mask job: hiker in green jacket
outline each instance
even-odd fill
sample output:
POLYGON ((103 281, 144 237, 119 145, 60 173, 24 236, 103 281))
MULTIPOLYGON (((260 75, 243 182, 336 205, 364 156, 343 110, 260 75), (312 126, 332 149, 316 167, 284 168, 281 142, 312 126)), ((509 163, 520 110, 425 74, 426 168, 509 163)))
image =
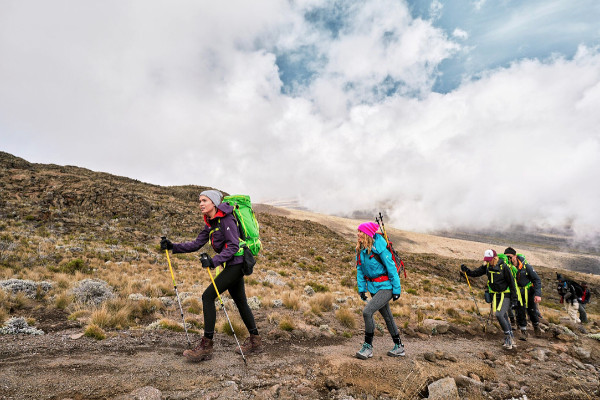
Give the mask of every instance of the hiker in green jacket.
POLYGON ((520 301, 515 310, 520 334, 519 340, 527 340, 528 334, 526 329, 527 325, 527 316, 528 314, 533 326, 535 335, 539 337, 542 332, 539 326, 539 319, 536 307, 536 303, 541 303, 542 286, 541 280, 536 272, 522 254, 518 254, 514 248, 510 247, 505 249, 504 254, 515 278, 516 285, 519 292, 517 294, 520 301))
POLYGON ((492 306, 499 323, 504 332, 505 336, 503 347, 507 349, 511 349, 516 346, 511 326, 505 317, 508 309, 512 306, 517 304, 518 298, 514 279, 510 267, 502 260, 498 256, 495 250, 490 249, 485 251, 484 256, 484 263, 478 268, 472 271, 464 264, 461 265, 461 271, 472 277, 478 277, 486 274, 488 278, 488 290, 492 297, 492 306))

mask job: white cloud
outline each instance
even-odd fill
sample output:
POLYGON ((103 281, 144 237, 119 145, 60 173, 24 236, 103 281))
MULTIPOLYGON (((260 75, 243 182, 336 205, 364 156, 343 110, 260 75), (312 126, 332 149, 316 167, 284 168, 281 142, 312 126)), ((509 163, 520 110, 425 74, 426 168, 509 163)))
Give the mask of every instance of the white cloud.
MULTIPOLYGON (((461 48, 430 22, 411 18, 405 4, 386 0, 351 3, 337 37, 329 34, 303 19, 315 2, 273 2, 179 3, 178 7, 161 3, 105 2, 100 7, 89 3, 55 2, 4 2, 0 7, 0 134, 2 149, 35 162, 73 164, 161 184, 194 184, 215 186, 230 192, 247 192, 256 200, 298 198, 307 206, 324 212, 348 212, 385 204, 397 227, 420 230, 459 227, 503 226, 511 222, 537 226, 572 225, 580 234, 598 233, 600 218, 596 203, 600 189, 594 184, 599 166, 600 56, 597 49, 582 47, 574 59, 523 60, 503 69, 487 71, 444 96, 430 91, 440 63, 461 48), (319 58, 310 84, 291 95, 282 94, 275 49, 298 49, 309 46, 319 58), (400 82, 396 92, 388 86, 400 82)), ((459 39, 467 33, 457 29, 453 36, 459 39)))
POLYGON ((465 40, 469 38, 469 34, 466 31, 459 28, 455 28, 452 34, 452 36, 458 39, 465 40))
POLYGON ((442 14, 444 6, 442 2, 438 0, 433 0, 430 5, 429 13, 432 20, 436 20, 440 18, 442 14))

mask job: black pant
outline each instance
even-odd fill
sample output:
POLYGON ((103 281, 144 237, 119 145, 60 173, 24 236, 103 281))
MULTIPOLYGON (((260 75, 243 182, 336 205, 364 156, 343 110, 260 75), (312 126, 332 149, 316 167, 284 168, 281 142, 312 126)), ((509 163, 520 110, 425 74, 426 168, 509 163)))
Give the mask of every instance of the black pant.
MULTIPOLYGON (((245 292, 244 280, 242 270, 242 264, 235 264, 233 265, 227 265, 224 269, 215 279, 215 283, 221 296, 225 290, 228 290, 229 294, 234 301, 240 313, 240 315, 246 327, 249 331, 257 329, 253 314, 248 304, 245 292)), ((211 282, 202 295, 204 323, 204 332, 213 334, 216 320, 216 312, 215 301, 217 298, 217 294, 213 285, 211 282)))
POLYGON ((533 287, 527 288, 527 291, 523 288, 519 288, 521 293, 521 297, 523 304, 521 307, 520 303, 516 308, 516 313, 517 323, 520 329, 526 329, 527 323, 527 316, 528 314, 533 326, 539 325, 539 319, 536 305, 534 301, 535 296, 533 287), (525 293, 527 292, 527 300, 525 293))

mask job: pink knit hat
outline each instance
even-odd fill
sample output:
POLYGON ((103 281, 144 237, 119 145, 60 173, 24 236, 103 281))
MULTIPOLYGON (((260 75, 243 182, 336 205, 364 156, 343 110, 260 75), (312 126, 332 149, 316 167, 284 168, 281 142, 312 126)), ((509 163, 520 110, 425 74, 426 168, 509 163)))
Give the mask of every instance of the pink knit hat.
POLYGON ((378 230, 379 229, 379 225, 373 222, 365 222, 367 223, 363 223, 358 226, 358 230, 373 238, 375 234, 378 230))

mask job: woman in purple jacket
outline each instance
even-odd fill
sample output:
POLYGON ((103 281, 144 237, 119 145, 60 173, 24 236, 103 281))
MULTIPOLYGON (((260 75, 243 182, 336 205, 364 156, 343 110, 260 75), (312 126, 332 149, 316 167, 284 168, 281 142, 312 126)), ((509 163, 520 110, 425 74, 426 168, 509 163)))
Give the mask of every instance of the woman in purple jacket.
MULTIPOLYGON (((238 254, 240 235, 233 213, 233 207, 226 203, 222 203, 222 194, 216 190, 206 190, 201 193, 199 197, 201 211, 206 225, 193 242, 173 243, 166 239, 161 240, 161 250, 171 250, 175 253, 185 253, 197 251, 209 241, 217 254, 210 259, 212 268, 222 265, 226 268, 216 276, 215 283, 220 294, 228 290, 238 309, 242 319, 250 335, 241 347, 244 354, 257 353, 262 351, 261 339, 259 335, 253 315, 246 298, 242 268, 243 256, 238 254)), ((192 361, 202 361, 211 359, 213 354, 213 338, 216 319, 216 312, 215 301, 218 296, 211 282, 202 295, 204 323, 204 334, 199 345, 193 349, 184 351, 183 355, 192 361)))

